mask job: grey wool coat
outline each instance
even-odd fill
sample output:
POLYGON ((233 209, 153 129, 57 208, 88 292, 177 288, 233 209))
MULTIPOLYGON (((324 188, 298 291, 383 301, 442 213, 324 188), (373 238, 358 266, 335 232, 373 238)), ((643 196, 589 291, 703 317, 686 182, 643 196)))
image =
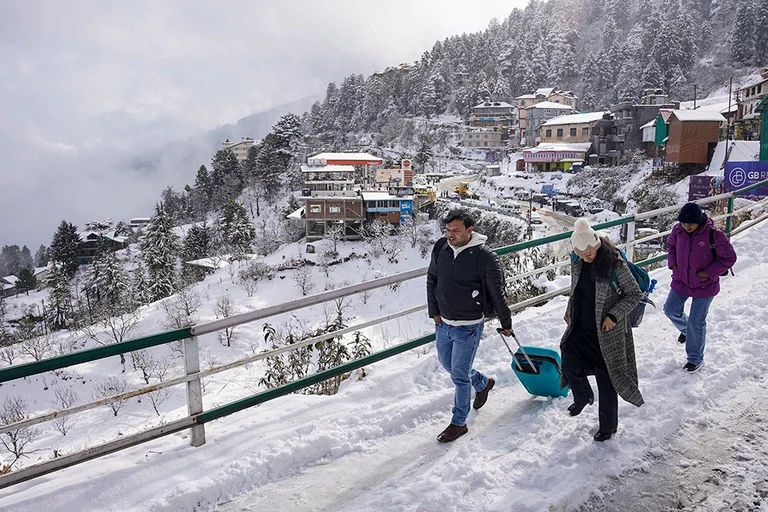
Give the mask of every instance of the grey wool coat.
MULTIPOLYGON (((628 313, 641 301, 643 294, 625 262, 621 258, 614 271, 621 294, 614 290, 609 279, 598 277, 595 283, 595 311, 599 345, 611 380, 619 396, 633 405, 640 406, 644 401, 639 389, 632 329, 627 318, 628 313), (603 320, 609 312, 617 319, 616 325, 608 331, 600 330, 603 320)), ((560 347, 562 351, 574 325, 575 291, 582 269, 582 259, 576 258, 571 265, 571 292, 567 307, 568 326, 561 339, 560 347)), ((567 386, 567 378, 563 375, 561 379, 561 388, 567 386)))

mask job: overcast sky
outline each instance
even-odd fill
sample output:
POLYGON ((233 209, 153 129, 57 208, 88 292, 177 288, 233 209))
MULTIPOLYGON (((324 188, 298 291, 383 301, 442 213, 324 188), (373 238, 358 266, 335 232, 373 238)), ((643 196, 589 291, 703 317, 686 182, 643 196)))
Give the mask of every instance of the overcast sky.
POLYGON ((0 225, 0 244, 28 244, 33 252, 40 243, 46 244, 62 218, 80 225, 88 220, 110 217, 116 220, 147 215, 165 185, 181 186, 194 180, 194 168, 169 170, 145 176, 120 169, 121 160, 173 140, 180 140, 255 113, 311 95, 323 95, 327 84, 355 72, 367 75, 384 67, 418 59, 435 41, 455 34, 484 30, 492 18, 504 19, 514 8, 526 5, 524 0, 489 0, 479 3, 462 0, 425 1, 390 0, 383 2, 340 0, 190 2, 177 0, 107 2, 84 0, 66 1, 0 1, 0 194, 3 216, 0 225))

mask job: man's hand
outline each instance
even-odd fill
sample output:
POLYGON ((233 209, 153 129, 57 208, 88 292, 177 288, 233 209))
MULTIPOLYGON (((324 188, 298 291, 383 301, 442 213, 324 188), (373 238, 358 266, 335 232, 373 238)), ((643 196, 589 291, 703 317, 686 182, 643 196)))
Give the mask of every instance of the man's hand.
POLYGON ((502 334, 507 337, 513 336, 514 335, 514 331, 510 328, 510 329, 497 328, 497 332, 501 333, 502 334))
POLYGON ((435 323, 437 326, 441 326, 442 324, 442 319, 440 315, 435 315, 433 318, 435 323))
POLYGON ((569 321, 568 314, 566 313, 563 318, 566 324, 569 325, 569 321))
POLYGON ((698 271, 696 275, 699 277, 704 278, 708 278, 708 275, 703 271, 698 271))
POLYGON ((604 331, 608 331, 612 329, 616 324, 608 317, 607 317, 603 320, 602 325, 602 330, 604 331))

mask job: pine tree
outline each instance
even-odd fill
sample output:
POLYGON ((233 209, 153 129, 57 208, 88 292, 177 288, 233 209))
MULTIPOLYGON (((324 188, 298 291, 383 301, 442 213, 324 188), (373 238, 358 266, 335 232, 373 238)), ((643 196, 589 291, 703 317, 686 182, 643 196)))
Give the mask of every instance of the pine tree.
POLYGON ((163 208, 162 204, 158 203, 155 207, 155 212, 147 226, 141 245, 143 256, 148 272, 150 301, 155 301, 167 297, 174 293, 177 281, 176 274, 176 265, 180 242, 178 236, 174 233, 172 221, 163 208))
POLYGON ((228 249, 236 259, 242 259, 246 254, 250 252, 255 236, 255 230, 251 222, 245 209, 239 204, 230 200, 224 206, 221 211, 218 221, 223 240, 228 249))
POLYGON ((282 166, 282 158, 278 153, 277 138, 273 133, 269 133, 262 141, 256 161, 256 166, 255 170, 257 183, 264 190, 266 198, 274 198, 275 193, 281 188, 281 174, 285 170, 282 166))
POLYGON ((70 277, 73 277, 79 266, 77 253, 81 240, 75 225, 63 220, 62 221, 53 237, 50 247, 50 258, 62 264, 66 275, 70 277))
POLYGON ((16 284, 16 288, 18 292, 27 292, 28 296, 28 291, 33 290, 37 287, 37 280, 30 268, 25 267, 20 270, 18 274, 18 280, 16 284))
POLYGON ((426 81, 421 91, 419 99, 420 109, 420 114, 429 118, 437 113, 438 108, 437 99, 437 92, 434 85, 434 83, 431 79, 426 81))
POLYGON ((72 296, 67 277, 64 271, 64 266, 53 260, 47 283, 50 287, 49 294, 48 322, 52 330, 57 330, 67 328, 72 319, 72 296))
POLYGON ((212 161, 212 169, 210 177, 212 193, 212 200, 214 205, 220 205, 227 201, 230 197, 236 197, 244 187, 245 181, 241 165, 232 151, 228 149, 223 149, 216 152, 212 161))
POLYGON ((87 284, 89 293, 92 298, 92 303, 97 303, 106 315, 113 316, 131 309, 128 278, 121 263, 117 258, 113 250, 107 249, 96 255, 88 269, 88 279, 87 284))
POLYGON ((133 262, 133 276, 130 289, 131 291, 131 301, 134 306, 140 306, 148 304, 152 301, 149 284, 147 278, 147 274, 144 263, 139 257, 136 257, 133 262))
POLYGON ((25 244, 21 250, 20 254, 21 258, 21 264, 23 268, 27 268, 32 269, 34 266, 34 261, 30 250, 25 244))
POLYGON ((754 37, 755 27, 754 13, 756 12, 754 4, 752 0, 747 0, 739 2, 730 38, 730 48, 733 59, 742 64, 752 64, 754 61, 755 41, 754 37))
MULTIPOLYGON (((755 64, 764 66, 768 64, 768 0, 754 0, 754 19, 753 36, 755 44, 755 64)), ((763 118, 763 123, 766 123, 765 114, 763 118)))
POLYGON ((301 120, 296 114, 290 113, 282 116, 278 122, 273 128, 276 157, 283 171, 287 169, 290 161, 298 156, 297 151, 297 145, 303 135, 301 129, 301 120))
POLYGON ((2 276, 13 275, 17 276, 23 267, 22 263, 21 250, 18 245, 4 245, 0 254, 0 273, 2 276))

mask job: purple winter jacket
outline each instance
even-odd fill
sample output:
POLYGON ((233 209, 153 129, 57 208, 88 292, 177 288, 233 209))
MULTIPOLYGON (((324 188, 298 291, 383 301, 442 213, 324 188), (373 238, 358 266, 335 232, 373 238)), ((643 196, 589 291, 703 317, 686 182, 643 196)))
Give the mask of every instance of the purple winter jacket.
POLYGON ((694 232, 689 235, 678 221, 667 240, 668 256, 668 268, 677 267, 672 270, 672 279, 671 288, 681 295, 688 297, 695 297, 699 298, 712 297, 718 294, 720 290, 719 278, 721 274, 732 267, 737 259, 735 252, 725 233, 719 230, 715 230, 714 242, 716 246, 717 261, 713 256, 710 246, 709 232, 715 229, 712 220, 707 217, 705 222, 694 232), (701 270, 709 277, 703 278, 696 275, 701 270))

